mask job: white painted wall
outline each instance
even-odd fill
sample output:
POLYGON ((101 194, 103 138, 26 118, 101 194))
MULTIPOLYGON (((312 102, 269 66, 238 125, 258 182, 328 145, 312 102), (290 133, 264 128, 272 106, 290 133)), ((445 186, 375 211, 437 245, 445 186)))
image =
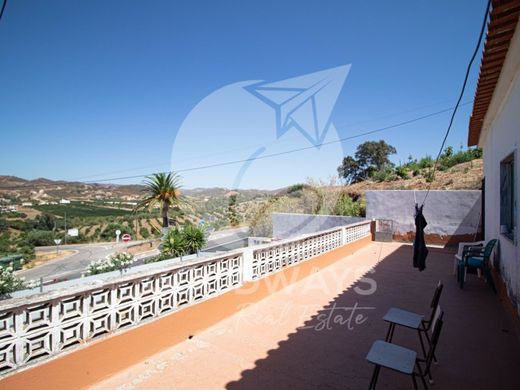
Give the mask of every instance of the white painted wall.
POLYGON ((298 236, 303 234, 307 234, 329 229, 335 227, 342 226, 364 221, 366 218, 358 217, 325 215, 307 214, 284 213, 272 213, 271 217, 272 219, 273 232, 272 237, 278 239, 284 239, 298 236))
MULTIPOLYGON (((459 191, 441 190, 431 190, 424 206, 423 213, 429 225, 425 229, 426 234, 434 234, 442 237, 470 235, 476 235, 479 226, 481 210, 481 190, 463 190, 459 191)), ((384 219, 393 221, 393 235, 405 235, 411 232, 415 232, 415 202, 422 204, 425 198, 426 191, 420 190, 388 190, 384 191, 366 191, 366 219, 384 219)))
POLYGON ((486 217, 485 226, 486 239, 498 238, 500 243, 498 265, 503 279, 507 287, 510 297, 520 313, 520 253, 518 249, 520 219, 517 205, 517 217, 515 237, 514 242, 499 233, 500 223, 500 162, 511 153, 515 152, 514 168, 515 172, 515 192, 517 202, 520 191, 520 161, 519 157, 520 151, 520 117, 519 113, 520 105, 520 82, 519 71, 509 95, 501 111, 497 116, 485 140, 482 144, 484 151, 484 173, 486 181, 485 200, 486 217))

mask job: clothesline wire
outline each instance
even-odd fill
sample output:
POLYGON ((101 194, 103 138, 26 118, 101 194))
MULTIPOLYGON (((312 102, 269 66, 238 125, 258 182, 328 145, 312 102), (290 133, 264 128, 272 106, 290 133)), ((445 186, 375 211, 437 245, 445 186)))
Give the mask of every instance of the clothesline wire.
POLYGON ((477 43, 471 58, 469 62, 467 67, 466 72, 460 93, 456 104, 453 110, 446 132, 442 142, 433 167, 431 178, 428 188, 423 201, 421 207, 423 207, 430 192, 433 183, 435 179, 435 173, 437 169, 440 158, 448 137, 456 114, 458 110, 461 101, 463 97, 469 76, 471 69, 472 65, 481 45, 488 18, 489 12, 491 5, 491 0, 488 0, 477 43))

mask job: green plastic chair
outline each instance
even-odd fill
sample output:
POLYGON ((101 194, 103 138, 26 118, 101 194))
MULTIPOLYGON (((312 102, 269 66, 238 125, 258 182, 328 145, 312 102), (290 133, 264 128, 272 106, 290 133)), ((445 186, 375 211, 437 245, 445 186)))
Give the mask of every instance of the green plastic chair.
POLYGON ((490 285, 495 293, 496 289, 491 275, 490 266, 490 258, 497 241, 496 239, 492 239, 483 247, 473 247, 464 254, 463 258, 459 261, 457 275, 458 281, 461 289, 463 288, 466 279, 467 267, 470 267, 480 269, 484 275, 486 280, 490 285))

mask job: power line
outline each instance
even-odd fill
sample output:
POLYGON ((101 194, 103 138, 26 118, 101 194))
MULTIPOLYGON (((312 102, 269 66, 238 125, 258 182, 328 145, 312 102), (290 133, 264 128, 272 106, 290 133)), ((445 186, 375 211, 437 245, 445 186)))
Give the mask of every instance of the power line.
MULTIPOLYGON (((205 165, 176 170, 179 173, 206 169, 237 164, 257 160, 270 158, 294 153, 332 144, 344 142, 353 139, 373 134, 413 123, 448 112, 454 109, 454 107, 450 107, 438 111, 387 126, 350 136, 331 141, 325 142, 315 145, 293 149, 281 152, 269 154, 252 158, 233 160, 224 162, 205 165)), ((81 184, 93 184, 113 181, 139 178, 143 178, 153 173, 149 173, 147 174, 143 174, 100 179, 95 182, 85 182, 81 184)), ((0 190, 16 189, 20 189, 24 187, 24 185, 17 186, 5 187, 0 186, 0 190)), ((40 188, 49 187, 54 187, 58 184, 41 185, 40 188)), ((473 101, 468 101, 459 105, 464 106, 473 103, 473 101)))
MULTIPOLYGON (((298 148, 281 152, 269 154, 253 158, 243 159, 211 164, 200 166, 176 170, 176 172, 186 172, 224 166, 247 162, 261 159, 265 159, 298 152, 332 144, 338 143, 353 139, 383 131, 402 126, 435 116, 439 115, 446 112, 451 111, 453 107, 448 108, 428 114, 415 118, 388 126, 369 131, 355 135, 306 147, 298 148)), ((135 175, 98 180, 97 182, 101 182, 139 178, 147 176, 148 175, 135 175)), ((461 104, 464 105, 472 104, 472 101, 461 104)))
POLYGON ((486 9, 482 23, 477 44, 475 48, 472 56, 469 62, 467 67, 465 76, 458 100, 454 108, 443 140, 434 164, 431 177, 432 179, 429 185, 423 201, 421 207, 424 206, 426 200, 428 196, 432 186, 434 179, 439 160, 443 150, 454 120, 456 114, 460 103, 463 97, 473 62, 480 48, 486 25, 491 4, 491 0, 488 0, 486 9))
POLYGON ((4 13, 5 7, 6 9, 7 0, 4 0, 3 3, 2 7, 0 11, 0 20, 1 20, 4 13))
MULTIPOLYGON (((159 167, 167 164, 171 164, 171 161, 163 161, 143 166, 139 166, 94 174, 92 174, 85 176, 63 179, 69 181, 83 181, 94 182, 94 178, 103 176, 133 172, 159 167)), ((192 155, 192 157, 181 159, 183 160, 175 160, 175 163, 182 163, 192 161, 197 161, 203 158, 219 156, 239 151, 242 152, 245 150, 257 150, 262 147, 274 145, 275 143, 280 144, 279 140, 276 140, 270 143, 261 145, 260 144, 250 145, 241 145, 240 148, 236 147, 231 149, 227 149, 212 153, 206 153, 199 155, 192 155)), ((405 114, 409 114, 424 109, 439 105, 440 102, 434 104, 422 105, 418 107, 373 118, 359 122, 342 123, 340 124, 334 122, 334 128, 339 129, 362 124, 374 122, 405 114)), ((442 102, 445 103, 446 99, 442 102)))

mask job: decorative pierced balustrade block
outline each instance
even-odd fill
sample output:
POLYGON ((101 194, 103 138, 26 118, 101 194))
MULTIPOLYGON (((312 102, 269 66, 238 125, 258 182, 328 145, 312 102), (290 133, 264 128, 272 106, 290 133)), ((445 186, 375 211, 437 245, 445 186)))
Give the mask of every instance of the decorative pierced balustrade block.
POLYGON ((59 331, 59 349, 62 349, 72 345, 81 343, 85 339, 84 324, 85 323, 80 322, 76 323, 73 323, 67 326, 62 327, 59 331))
POLYGON ((29 299, 32 303, 0 311, 0 374, 4 374, 30 363, 39 362, 64 350, 125 328, 130 328, 143 322, 169 313, 177 309, 223 293, 242 284, 243 255, 238 252, 180 267, 176 265, 172 269, 159 271, 132 279, 127 276, 94 289, 86 286, 84 290, 52 299, 39 298, 29 299))
POLYGON ((50 327, 52 320, 52 307, 51 303, 45 303, 40 305, 36 306, 29 307, 24 313, 23 328, 23 332, 25 333, 50 327))
POLYGON ((304 238, 288 242, 262 249, 255 250, 253 253, 253 280, 261 277, 278 271, 290 265, 295 264, 342 246, 342 232, 340 228, 334 230, 304 238))
POLYGON ((11 339, 16 336, 15 321, 15 311, 9 311, 0 315, 0 343, 7 339, 11 339))
POLYGON ((0 348, 0 375, 5 372, 13 370, 17 367, 16 362, 16 348, 17 344, 14 339, 9 342, 4 342, 2 348, 0 348))
POLYGON ((345 243, 349 243, 365 237, 369 235, 370 235, 370 224, 368 223, 364 223, 366 224, 362 224, 345 228, 345 243))
POLYGON ((52 332, 42 331, 37 333, 33 333, 21 339, 21 350, 20 363, 26 363, 30 361, 41 357, 51 355, 52 352, 53 336, 52 332))

